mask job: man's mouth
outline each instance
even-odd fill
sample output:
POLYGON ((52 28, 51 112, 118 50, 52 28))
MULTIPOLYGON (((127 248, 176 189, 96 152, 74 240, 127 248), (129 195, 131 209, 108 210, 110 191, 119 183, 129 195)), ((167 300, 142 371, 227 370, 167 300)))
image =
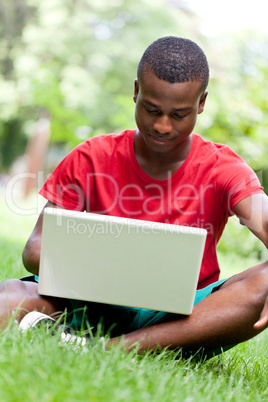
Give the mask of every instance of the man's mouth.
POLYGON ((148 134, 149 138, 150 137, 155 141, 161 143, 169 142, 172 139, 168 137, 153 136, 155 135, 148 134))

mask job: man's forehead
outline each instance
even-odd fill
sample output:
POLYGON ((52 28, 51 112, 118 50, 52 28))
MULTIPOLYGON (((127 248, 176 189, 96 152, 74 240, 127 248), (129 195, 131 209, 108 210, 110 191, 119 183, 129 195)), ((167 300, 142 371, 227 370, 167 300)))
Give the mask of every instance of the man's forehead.
POLYGON ((146 73, 143 77, 139 82, 140 90, 142 95, 146 96, 150 95, 155 96, 153 95, 161 96, 162 93, 165 97, 170 96, 171 98, 189 95, 196 96, 201 96, 202 92, 202 82, 196 80, 192 80, 184 82, 179 82, 171 83, 167 81, 158 78, 152 73, 146 73))

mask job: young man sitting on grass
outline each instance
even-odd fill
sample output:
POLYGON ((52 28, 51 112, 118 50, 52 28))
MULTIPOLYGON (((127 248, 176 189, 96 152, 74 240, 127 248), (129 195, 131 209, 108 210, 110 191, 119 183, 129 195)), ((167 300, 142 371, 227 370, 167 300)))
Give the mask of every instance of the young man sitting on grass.
MULTIPOLYGON (((133 99, 136 104, 136 130, 127 130, 119 134, 109 134, 91 138, 78 146, 62 161, 49 178, 40 192, 48 201, 46 206, 162 222, 206 228, 208 233, 193 313, 189 316, 123 307, 38 296, 37 283, 28 281, 8 280, 1 286, 2 322, 19 306, 18 319, 31 320, 25 313, 35 310, 50 315, 65 309, 72 311, 87 305, 87 321, 94 328, 101 318, 106 331, 114 323, 107 346, 120 342, 122 346, 129 349, 138 344, 140 351, 156 348, 181 348, 184 353, 196 353, 200 348, 207 357, 256 336, 268 326, 268 262, 263 263, 248 269, 241 267, 241 273, 226 280, 218 280, 220 272, 216 254, 216 247, 229 216, 235 214, 260 240, 268 247, 268 200, 255 174, 249 166, 227 146, 206 141, 193 132, 198 114, 203 112, 208 92, 209 68, 203 51, 192 41, 175 37, 165 37, 156 41, 147 48, 139 64, 133 99)), ((38 276, 42 222, 42 212, 23 252, 25 269, 38 276)), ((72 325, 79 326, 81 317, 78 312, 74 317, 72 325)))

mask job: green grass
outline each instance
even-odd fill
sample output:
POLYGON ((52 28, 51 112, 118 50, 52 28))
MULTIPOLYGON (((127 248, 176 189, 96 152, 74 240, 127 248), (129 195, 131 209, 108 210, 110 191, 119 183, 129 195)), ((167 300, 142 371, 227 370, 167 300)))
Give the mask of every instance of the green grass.
MULTIPOLYGON (((165 351, 158 355, 150 353, 140 356, 134 351, 127 353, 115 346, 110 352, 104 352, 98 343, 94 348, 84 350, 78 349, 74 350, 71 345, 59 346, 59 335, 49 336, 43 330, 22 334, 17 329, 17 324, 11 322, 10 327, 0 334, 0 401, 151 401, 182 401, 186 402, 213 401, 264 401, 268 400, 267 373, 268 333, 264 332, 253 340, 237 346, 229 351, 202 364, 183 360, 174 352, 165 351)), ((27 274, 21 264, 21 251, 33 227, 36 217, 13 213, 2 199, 0 201, 0 243, 1 279, 17 277, 27 274)), ((249 259, 239 260, 236 254, 227 256, 222 251, 220 261, 232 272, 249 263, 249 259)))
POLYGON ((10 203, 10 207, 3 197, 0 200, 0 258, 1 264, 0 277, 0 281, 9 278, 18 278, 27 275, 27 271, 23 268, 21 257, 24 246, 33 228, 37 218, 37 211, 29 216, 29 211, 34 210, 35 207, 32 199, 31 204, 26 205, 24 201, 21 201, 21 209, 15 208, 14 203, 10 203))
POLYGON ((263 335, 256 340, 240 346, 220 357, 215 358, 203 364, 175 359, 175 353, 169 352, 164 352, 159 355, 147 354, 143 356, 138 356, 135 351, 128 353, 121 351, 117 346, 109 352, 104 352, 99 345, 84 352, 78 350, 74 351, 71 347, 61 347, 57 336, 51 337, 39 331, 33 331, 28 334, 20 334, 16 328, 10 328, 0 337, 0 399, 4 401, 136 401, 250 401, 263 401, 268 399, 267 382, 267 365, 265 356, 267 355, 267 336, 263 335))

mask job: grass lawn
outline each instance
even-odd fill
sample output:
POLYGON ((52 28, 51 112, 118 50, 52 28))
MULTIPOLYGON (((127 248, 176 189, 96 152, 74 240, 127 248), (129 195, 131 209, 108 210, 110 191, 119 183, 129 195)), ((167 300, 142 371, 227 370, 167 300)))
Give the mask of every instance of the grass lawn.
MULTIPOLYGON (((42 330, 24 334, 19 333, 16 323, 11 323, 9 328, 2 332, 0 336, 0 401, 160 401, 182 401, 186 402, 199 401, 268 401, 267 374, 268 332, 260 335, 253 340, 240 345, 218 357, 212 359, 203 364, 182 360, 173 352, 164 352, 158 355, 151 353, 140 356, 134 351, 127 353, 116 347, 105 353, 99 345, 87 350, 75 349, 70 345, 59 345, 59 337, 48 335, 42 330)), ((35 222, 36 215, 28 216, 9 209, 2 197, 0 201, 0 240, 1 280, 14 277, 18 278, 27 274, 21 264, 21 253, 25 242, 35 222)), ((223 266, 229 267, 228 275, 236 271, 241 264, 251 265, 251 261, 239 261, 235 255, 227 258, 222 254, 220 260, 223 266)))

